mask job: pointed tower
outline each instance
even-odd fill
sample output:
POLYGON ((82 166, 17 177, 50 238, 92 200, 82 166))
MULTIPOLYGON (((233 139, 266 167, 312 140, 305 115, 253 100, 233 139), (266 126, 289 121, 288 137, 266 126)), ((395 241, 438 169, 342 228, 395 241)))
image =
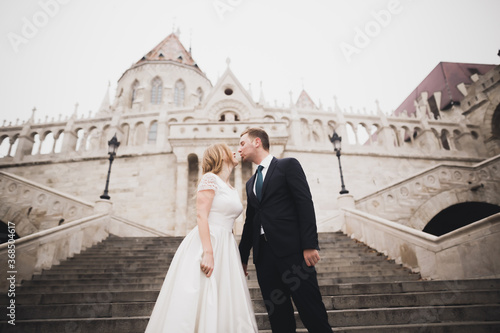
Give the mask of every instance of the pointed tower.
POLYGON ((198 66, 191 55, 182 44, 175 33, 171 33, 156 46, 128 69, 124 73, 118 82, 114 105, 118 111, 138 113, 168 109, 179 110, 199 105, 201 97, 211 90, 212 84, 198 66))
POLYGON ((300 109, 312 109, 317 110, 318 108, 310 97, 305 90, 302 90, 301 94, 300 94, 296 103, 296 107, 300 109))

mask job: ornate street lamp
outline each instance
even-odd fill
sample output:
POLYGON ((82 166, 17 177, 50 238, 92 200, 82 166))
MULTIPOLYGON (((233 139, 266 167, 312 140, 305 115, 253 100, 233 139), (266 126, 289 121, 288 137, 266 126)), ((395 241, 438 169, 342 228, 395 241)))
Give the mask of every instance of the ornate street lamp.
POLYGON ((338 158, 341 182, 341 189, 340 194, 346 194, 350 192, 345 188, 342 170, 340 158, 341 154, 341 143, 342 137, 338 136, 338 135, 334 129, 334 132, 332 136, 329 135, 329 138, 332 143, 334 147, 334 149, 338 158))
POLYGON ((109 167, 107 177, 106 184, 104 192, 99 198, 108 200, 111 198, 108 194, 109 178, 110 178, 111 166, 113 161, 116 154, 116 151, 121 143, 117 141, 116 132, 112 139, 108 141, 108 146, 109 162, 110 160, 109 167))

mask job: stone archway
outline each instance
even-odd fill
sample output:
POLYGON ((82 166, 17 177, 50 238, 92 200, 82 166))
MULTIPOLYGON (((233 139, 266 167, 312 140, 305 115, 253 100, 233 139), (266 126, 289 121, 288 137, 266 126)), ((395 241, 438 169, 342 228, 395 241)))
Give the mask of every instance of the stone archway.
POLYGON ((431 219, 424 228, 423 231, 436 236, 440 236, 485 218, 492 215, 500 212, 500 206, 488 203, 480 202, 466 202, 462 203, 456 204, 444 209, 431 219))
POLYGON ((470 190, 467 188, 460 188, 452 189, 448 191, 442 192, 437 195, 432 197, 420 206, 408 220, 408 226, 418 230, 423 230, 432 219, 441 212, 452 206, 468 202, 480 202, 497 206, 500 206, 500 202, 496 187, 492 186, 486 186, 481 190, 481 194, 470 190))
POLYGON ((494 156, 500 154, 500 101, 497 103, 491 103, 489 107, 486 110, 481 127, 481 131, 483 134, 483 138, 487 148, 489 156, 494 156))

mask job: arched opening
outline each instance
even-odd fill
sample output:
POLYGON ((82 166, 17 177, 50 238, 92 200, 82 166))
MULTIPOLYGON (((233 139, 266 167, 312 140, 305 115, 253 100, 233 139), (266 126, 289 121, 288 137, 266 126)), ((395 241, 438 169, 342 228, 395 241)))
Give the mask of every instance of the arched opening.
POLYGON ((148 144, 154 144, 156 143, 157 135, 158 124, 157 121, 153 121, 150 126, 148 133, 148 144))
POLYGON ((427 224, 423 230, 423 231, 436 236, 440 236, 485 218, 492 215, 500 212, 500 206, 482 202, 466 202, 453 205, 443 210, 432 218, 427 224))
POLYGON ((155 77, 152 82, 151 85, 152 86, 151 93, 151 104, 161 104, 162 98, 162 81, 159 77, 155 77))
POLYGON ((185 86, 184 82, 182 80, 178 80, 175 84, 174 91, 174 104, 176 107, 180 107, 184 106, 185 86))
POLYGON ((4 136, 6 137, 0 138, 0 158, 5 157, 9 155, 10 143, 10 139, 8 136, 4 136))
POLYGON ((498 105, 495 110, 492 119, 492 125, 491 123, 492 129, 492 136, 497 139, 500 139, 500 105, 498 105))

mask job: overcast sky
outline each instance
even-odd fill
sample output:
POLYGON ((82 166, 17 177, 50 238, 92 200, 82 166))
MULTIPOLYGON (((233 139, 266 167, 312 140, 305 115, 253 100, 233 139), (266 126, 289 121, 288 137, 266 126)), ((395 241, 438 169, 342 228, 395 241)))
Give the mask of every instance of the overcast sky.
POLYGON ((325 108, 332 106, 335 95, 341 108, 364 108, 374 111, 378 99, 383 110, 388 113, 395 109, 440 61, 497 64, 500 60, 497 53, 500 48, 500 1, 496 0, 257 0, 85 0, 67 0, 5 1, 0 2, 0 121, 28 120, 33 106, 37 108, 36 119, 73 113, 75 103, 79 103, 78 113, 97 112, 110 81, 112 100, 115 93, 116 83, 124 71, 171 33, 174 25, 180 29, 180 39, 186 48, 192 47, 192 56, 214 85, 226 68, 226 57, 231 59, 231 68, 244 87, 252 86, 254 99, 259 100, 261 80, 266 100, 271 104, 288 105, 291 91, 295 102, 303 86, 317 104, 321 101, 325 108))

